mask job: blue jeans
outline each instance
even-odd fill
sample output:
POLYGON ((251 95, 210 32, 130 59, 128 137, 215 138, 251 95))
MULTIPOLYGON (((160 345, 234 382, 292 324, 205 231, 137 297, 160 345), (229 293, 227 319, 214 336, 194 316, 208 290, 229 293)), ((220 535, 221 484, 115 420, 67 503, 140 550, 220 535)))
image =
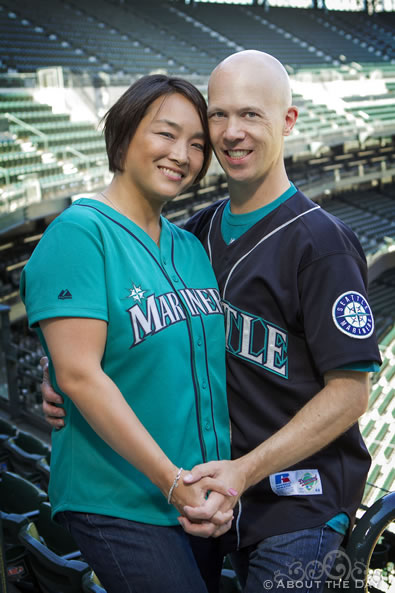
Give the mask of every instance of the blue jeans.
POLYGON ((56 519, 70 531, 86 560, 100 580, 107 593, 207 593, 206 587, 193 554, 189 538, 180 526, 169 527, 152 525, 101 515, 67 511, 56 514, 56 519))
POLYGON ((301 593, 321 593, 324 589, 326 580, 330 573, 337 550, 342 542, 343 536, 325 525, 315 528, 307 529, 266 538, 256 545, 250 546, 230 554, 231 562, 241 584, 243 593, 254 593, 268 591, 274 592, 279 591, 284 592, 292 590, 301 593))

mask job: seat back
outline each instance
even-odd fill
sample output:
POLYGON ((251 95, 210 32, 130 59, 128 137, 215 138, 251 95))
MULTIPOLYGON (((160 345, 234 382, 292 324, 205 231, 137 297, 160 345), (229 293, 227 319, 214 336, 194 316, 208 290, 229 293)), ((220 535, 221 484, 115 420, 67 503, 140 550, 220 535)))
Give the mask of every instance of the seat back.
POLYGON ((50 474, 50 453, 45 457, 40 458, 36 463, 36 468, 40 476, 40 480, 39 482, 40 486, 43 490, 48 491, 49 480, 50 474))
POLYGON ((12 423, 4 418, 0 417, 0 441, 5 440, 17 434, 17 426, 12 423))
POLYGON ((0 417, 0 470, 5 470, 9 469, 9 454, 8 450, 4 447, 4 443, 12 437, 17 434, 17 427, 13 424, 5 419, 0 417))
POLYGON ((45 544, 41 542, 36 528, 33 523, 22 526, 19 535, 19 539, 28 551, 29 562, 31 569, 34 574, 42 593, 81 593, 83 575, 91 570, 86 563, 74 560, 66 560, 51 551, 45 544))
POLYGON ((30 513, 34 511, 37 513, 41 502, 48 500, 47 494, 37 486, 31 483, 26 479, 18 475, 11 472, 2 472, 0 482, 0 510, 9 513, 30 513))
POLYGON ((7 574, 8 583, 20 586, 21 590, 34 591, 35 581, 30 572, 30 569, 27 558, 27 551, 19 540, 19 533, 22 526, 28 524, 29 520, 26 516, 18 514, 8 514, 0 511, 0 516, 2 528, 1 534, 2 536, 2 548, 4 556, 4 564, 7 574))
POLYGON ((10 467, 13 471, 30 480, 35 481, 40 481, 40 475, 36 468, 36 464, 39 459, 49 454, 50 449, 44 442, 29 433, 20 430, 17 435, 5 441, 4 448, 8 451, 10 467))
POLYGON ((39 514, 35 521, 39 534, 44 540, 48 548, 60 556, 71 555, 76 558, 81 556, 77 545, 69 532, 58 523, 51 518, 51 506, 49 502, 42 502, 39 507, 39 514))

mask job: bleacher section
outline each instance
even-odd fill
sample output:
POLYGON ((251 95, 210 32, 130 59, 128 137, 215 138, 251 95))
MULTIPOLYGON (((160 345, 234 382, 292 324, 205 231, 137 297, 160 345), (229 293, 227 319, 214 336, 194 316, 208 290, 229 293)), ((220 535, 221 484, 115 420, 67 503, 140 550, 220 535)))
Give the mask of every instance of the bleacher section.
POLYGON ((27 190, 23 181, 37 179, 36 194, 29 197, 33 202, 49 196, 56 196, 69 194, 86 188, 88 177, 93 186, 97 183, 101 188, 107 169, 107 162, 103 137, 90 122, 71 122, 69 115, 53 113, 50 106, 38 103, 27 92, 0 92, 0 214, 14 210, 27 190))
POLYGON ((95 77, 101 72, 108 74, 113 81, 129 75, 143 74, 158 69, 188 76, 207 76, 216 63, 235 50, 252 47, 273 53, 292 71, 307 67, 323 67, 354 63, 389 62, 394 58, 395 52, 392 21, 380 15, 367 19, 364 14, 296 8, 251 6, 201 3, 187 5, 150 0, 143 2, 132 0, 116 4, 110 0, 81 0, 77 3, 68 3, 61 0, 44 0, 39 3, 27 3, 23 0, 2 0, 0 7, 0 45, 1 53, 0 72, 32 72, 45 66, 59 66, 77 73, 86 72, 95 77))
MULTIPOLYGON (((380 372, 374 375, 368 410, 360 421, 361 431, 370 453, 374 459, 368 478, 368 482, 365 489, 363 500, 364 504, 371 505, 376 499, 381 497, 383 493, 379 488, 389 491, 394 487, 395 477, 394 460, 395 438, 393 428, 395 416, 395 389, 394 385, 395 369, 395 329, 393 328, 381 341, 380 346, 383 362, 380 372)), ((395 298, 395 274, 392 270, 392 306, 395 298)), ((375 302, 372 295, 372 302, 375 302)))
POLYGON ((330 200, 324 200, 322 205, 327 211, 336 216, 352 227, 359 239, 367 255, 375 252, 383 241, 385 237, 395 237, 395 221, 394 217, 395 207, 395 196, 392 192, 394 186, 385 193, 380 193, 374 190, 340 194, 330 200))

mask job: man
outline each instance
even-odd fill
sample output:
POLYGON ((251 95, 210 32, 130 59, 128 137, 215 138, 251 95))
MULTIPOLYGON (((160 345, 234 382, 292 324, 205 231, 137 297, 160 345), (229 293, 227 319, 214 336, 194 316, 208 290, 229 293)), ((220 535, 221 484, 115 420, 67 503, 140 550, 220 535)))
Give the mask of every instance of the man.
MULTIPOLYGON (((245 593, 252 593, 266 588, 282 590, 293 580, 300 591, 308 588, 313 578, 315 592, 323 589, 331 551, 336 550, 350 527, 361 498, 370 460, 358 430, 357 419, 366 409, 368 398, 368 371, 376 369, 380 359, 374 333, 374 324, 366 294, 366 263, 361 247, 350 229, 302 195, 288 180, 284 164, 284 138, 291 133, 299 114, 292 101, 288 76, 282 65, 270 55, 252 50, 231 55, 218 65, 210 77, 208 91, 210 133, 215 152, 227 177, 230 199, 199 212, 185 227, 196 234, 205 246, 219 282, 226 321, 228 398, 232 425, 232 461, 212 462, 195 468, 183 481, 191 482, 207 475, 215 476, 239 494, 225 501, 222 509, 237 501, 232 529, 218 540, 224 553, 229 553, 245 593), (310 562, 315 561, 315 574, 306 571, 310 562)), ((214 509, 206 507, 186 508, 180 524, 191 534, 208 536, 218 533, 211 520, 214 509)), ((44 404, 46 414, 54 411, 44 404)))

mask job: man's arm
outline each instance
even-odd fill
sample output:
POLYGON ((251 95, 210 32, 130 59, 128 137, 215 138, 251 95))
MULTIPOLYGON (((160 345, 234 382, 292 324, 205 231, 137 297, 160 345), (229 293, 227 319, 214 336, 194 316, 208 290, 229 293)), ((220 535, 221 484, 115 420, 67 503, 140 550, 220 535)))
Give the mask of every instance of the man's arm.
MULTIPOLYGON (((250 487, 272 474, 284 470, 309 457, 332 442, 354 424, 366 410, 369 396, 368 373, 353 371, 336 371, 325 373, 325 385, 287 424, 256 448, 239 459, 228 461, 216 461, 196 466, 189 475, 184 476, 184 483, 191 483, 205 476, 210 476, 221 480, 225 486, 231 486, 237 490, 239 497, 250 487)), ((204 519, 204 508, 194 508, 186 507, 184 510, 188 518, 193 520, 204 519)), ((198 527, 183 517, 180 521, 188 533, 198 534, 198 527)), ((225 501, 226 507, 237 502, 238 497, 225 501)))
MULTIPOLYGON (((45 320, 39 323, 51 354, 58 385, 69 397, 92 428, 107 444, 132 465, 147 476, 161 491, 166 498, 178 470, 177 466, 169 459, 140 421, 126 401, 117 386, 103 370, 101 364, 107 336, 107 323, 97 319, 63 317, 45 320)), ((214 490, 216 494, 216 505, 209 504, 211 515, 216 512, 220 495, 228 495, 219 482, 205 479, 192 487, 181 482, 172 494, 171 502, 182 514, 184 505, 206 505, 210 500, 209 491, 214 490)), ((227 521, 232 517, 230 512, 227 521)))

